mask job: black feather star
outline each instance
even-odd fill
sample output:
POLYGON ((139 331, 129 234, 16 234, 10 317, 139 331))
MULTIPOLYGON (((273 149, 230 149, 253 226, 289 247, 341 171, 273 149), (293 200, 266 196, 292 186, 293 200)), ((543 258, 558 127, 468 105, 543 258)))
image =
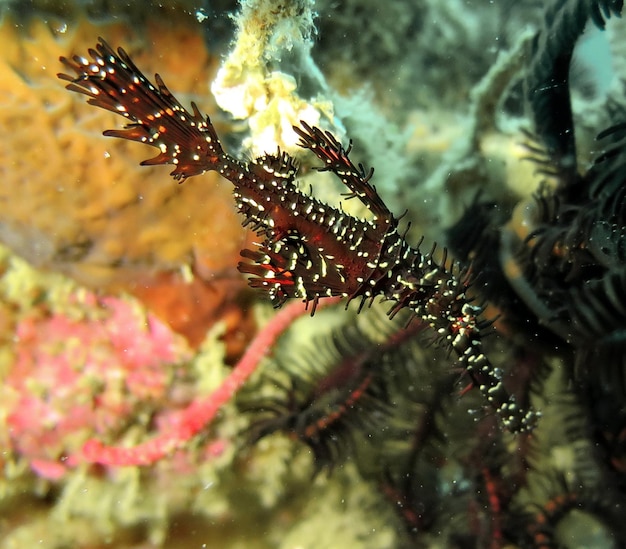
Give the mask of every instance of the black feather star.
POLYGON ((571 107, 569 76, 573 50, 590 23, 603 30, 610 18, 621 16, 624 0, 557 0, 548 5, 543 26, 535 36, 524 81, 534 143, 530 148, 541 173, 548 178, 533 197, 518 204, 508 220, 487 203, 475 203, 468 214, 473 219, 470 231, 467 226, 468 219, 449 232, 449 245, 462 260, 472 256, 474 268, 490 275, 477 277, 474 287, 486 299, 502 308, 507 321, 514 323, 527 338, 550 344, 551 351, 561 355, 568 389, 576 397, 585 413, 574 414, 578 433, 570 442, 575 445, 588 436, 597 450, 601 481, 595 481, 590 488, 598 493, 612 494, 615 484, 619 486, 619 505, 623 505, 626 423, 626 222, 626 109, 608 103, 609 127, 598 134, 597 146, 600 151, 587 169, 580 160, 580 140, 576 140, 576 125, 571 107))
POLYGON ((315 154, 325 164, 319 169, 333 172, 371 214, 369 219, 359 219, 319 201, 299 190, 295 182, 297 168, 294 159, 286 153, 268 154, 245 164, 225 153, 209 118, 202 116, 194 103, 190 114, 175 98, 157 74, 155 87, 148 81, 121 48, 116 52, 101 38, 95 49, 89 49, 90 59, 77 56, 60 60, 75 76, 60 74, 60 78, 69 82, 68 89, 89 96, 88 103, 124 116, 130 121, 123 130, 106 130, 105 135, 141 142, 160 149, 159 155, 142 163, 147 165, 174 164, 172 176, 179 181, 209 171, 217 171, 234 185, 234 196, 245 226, 250 225, 263 240, 257 250, 243 250, 239 270, 250 275, 250 286, 264 290, 277 308, 290 298, 299 298, 312 305, 312 314, 320 298, 335 296, 361 300, 361 305, 379 296, 394 302, 390 315, 407 308, 433 328, 439 340, 455 352, 462 367, 500 418, 504 427, 515 433, 533 428, 537 414, 518 405, 503 385, 501 372, 492 366, 482 350, 481 333, 490 324, 482 319, 482 308, 471 303, 466 293, 469 283, 469 274, 452 262, 436 261, 431 254, 410 246, 398 229, 398 219, 388 209, 369 181, 374 171, 353 164, 346 149, 329 133, 303 123, 294 129, 300 138, 299 145, 315 154))

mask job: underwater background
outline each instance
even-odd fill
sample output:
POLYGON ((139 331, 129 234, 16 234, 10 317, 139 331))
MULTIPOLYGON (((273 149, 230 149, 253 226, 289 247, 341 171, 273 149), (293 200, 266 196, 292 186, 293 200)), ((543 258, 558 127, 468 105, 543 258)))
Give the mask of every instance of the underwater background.
MULTIPOLYGON (((230 0, 196 2, 0 2, 0 378, 0 548, 195 548, 626 547, 626 351, 626 192, 626 41, 621 0, 498 1, 230 0), (259 237, 238 212, 231 184, 213 170, 183 182, 173 181, 166 166, 139 165, 155 152, 142 145, 101 135, 127 123, 114 113, 90 106, 56 74, 69 72, 59 57, 92 56, 100 36, 115 50, 120 46, 152 83, 157 72, 183 106, 208 113, 225 150, 243 163, 281 150, 298 166, 299 189, 358 218, 372 214, 302 147, 292 126, 317 125, 343 143, 364 176, 373 165, 373 192, 400 220, 402 237, 468 287, 492 371, 523 408, 540 413, 535 427, 509 433, 448 343, 406 307, 389 319, 393 298, 349 303, 322 298, 313 317, 298 298, 275 310, 238 269, 241 249, 255 249, 259 237)), ((443 297, 437 321, 448 322, 443 297)))

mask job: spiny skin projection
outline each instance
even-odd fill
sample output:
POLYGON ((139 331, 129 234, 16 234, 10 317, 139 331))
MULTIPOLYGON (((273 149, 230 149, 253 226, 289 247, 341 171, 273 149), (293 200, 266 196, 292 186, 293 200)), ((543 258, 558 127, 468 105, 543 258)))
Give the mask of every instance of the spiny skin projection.
POLYGON ((301 128, 293 127, 301 139, 299 145, 308 149, 324 162, 322 169, 335 173, 350 191, 350 197, 357 197, 370 212, 370 219, 358 219, 319 201, 299 190, 295 182, 297 166, 293 158, 284 152, 260 157, 246 165, 224 152, 209 117, 203 117, 192 102, 193 115, 184 109, 156 74, 156 87, 146 79, 123 49, 114 50, 101 38, 95 49, 89 49, 90 59, 78 56, 69 59, 62 57, 61 62, 77 76, 59 74, 59 78, 70 82, 67 89, 89 96, 88 103, 122 115, 130 121, 123 130, 107 130, 105 135, 141 142, 159 148, 160 155, 141 163, 145 165, 172 164, 176 167, 171 174, 178 181, 213 169, 233 183, 237 206, 244 218, 244 226, 250 225, 263 240, 257 250, 243 250, 240 255, 250 261, 239 263, 239 271, 250 274, 250 286, 266 291, 276 308, 290 298, 299 298, 312 305, 312 314, 320 298, 332 296, 361 299, 361 305, 379 295, 395 302, 391 316, 407 306, 429 324, 443 341, 455 350, 461 364, 510 431, 525 431, 533 426, 537 414, 519 407, 503 385, 500 371, 494 368, 481 350, 481 307, 472 305, 466 296, 468 277, 452 265, 435 261, 432 256, 408 245, 403 234, 398 233, 398 219, 393 216, 368 180, 373 172, 353 164, 348 157, 349 152, 331 134, 303 123, 301 128))

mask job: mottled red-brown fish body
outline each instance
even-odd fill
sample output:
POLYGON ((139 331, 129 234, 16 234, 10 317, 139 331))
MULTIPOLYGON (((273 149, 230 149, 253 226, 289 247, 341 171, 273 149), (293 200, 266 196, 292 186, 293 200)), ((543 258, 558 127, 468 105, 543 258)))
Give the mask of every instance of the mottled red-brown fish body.
POLYGON ((299 298, 311 304, 313 313, 320 298, 335 296, 361 300, 361 306, 379 295, 394 302, 391 314, 407 307, 434 329, 437 336, 457 354, 460 363, 508 429, 521 432, 532 427, 537 414, 519 406, 503 385, 501 372, 493 367, 482 351, 481 332, 485 323, 481 320, 482 308, 472 305, 466 294, 469 278, 451 263, 434 260, 431 254, 410 246, 398 231, 398 222, 369 181, 374 171, 353 164, 349 158, 350 146, 346 149, 329 133, 303 123, 293 129, 300 137, 300 146, 309 150, 325 163, 320 169, 333 172, 350 191, 349 197, 357 198, 369 211, 369 219, 360 219, 323 203, 300 190, 295 181, 297 166, 292 157, 284 152, 264 155, 246 164, 225 153, 209 118, 202 115, 194 103, 191 114, 179 103, 157 75, 156 86, 150 83, 121 48, 115 52, 102 38, 95 49, 88 50, 92 60, 77 56, 60 59, 76 76, 58 75, 69 83, 68 89, 87 95, 91 104, 119 114, 130 121, 123 130, 107 130, 106 135, 140 142, 159 148, 160 154, 142 164, 174 164, 173 177, 180 180, 212 169, 233 183, 236 203, 246 226, 251 226, 262 240, 257 250, 243 250, 239 270, 250 275, 250 286, 264 290, 276 307, 289 298, 299 298))

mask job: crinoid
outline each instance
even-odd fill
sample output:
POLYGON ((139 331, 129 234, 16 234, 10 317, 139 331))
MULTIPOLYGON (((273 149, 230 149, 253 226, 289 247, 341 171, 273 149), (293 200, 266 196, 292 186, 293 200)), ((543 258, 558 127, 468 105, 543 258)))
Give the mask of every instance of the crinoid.
MULTIPOLYGON (((554 500, 534 501, 545 509, 538 516, 543 526, 533 525, 536 546, 554 546, 556 524, 575 507, 598 517, 603 514, 587 495, 591 492, 606 494, 603 505, 611 507, 624 505, 624 435, 626 431, 626 306, 626 206, 624 189, 626 184, 626 114, 623 107, 609 100, 607 107, 610 126, 598 135, 599 150, 586 170, 583 165, 570 96, 570 72, 574 48, 586 26, 592 24, 603 30, 609 18, 621 15, 622 0, 553 2, 547 9, 543 28, 535 36, 524 82, 531 123, 529 151, 544 180, 534 197, 517 205, 509 217, 487 202, 476 201, 458 226, 450 229, 448 243, 460 259, 470 261, 481 274, 473 285, 486 299, 499 305, 505 320, 529 341, 538 342, 561 360, 559 387, 570 394, 566 399, 552 398, 554 403, 573 399, 580 408, 566 416, 558 428, 552 427, 552 442, 539 432, 532 445, 548 453, 559 444, 587 450, 575 452, 573 481, 564 488, 547 479, 554 500), (461 231, 472 236, 469 242, 461 237, 461 231)), ((556 474, 535 458, 530 475, 552 479, 556 474)), ((623 534, 613 524, 610 528, 623 545, 623 534)))

